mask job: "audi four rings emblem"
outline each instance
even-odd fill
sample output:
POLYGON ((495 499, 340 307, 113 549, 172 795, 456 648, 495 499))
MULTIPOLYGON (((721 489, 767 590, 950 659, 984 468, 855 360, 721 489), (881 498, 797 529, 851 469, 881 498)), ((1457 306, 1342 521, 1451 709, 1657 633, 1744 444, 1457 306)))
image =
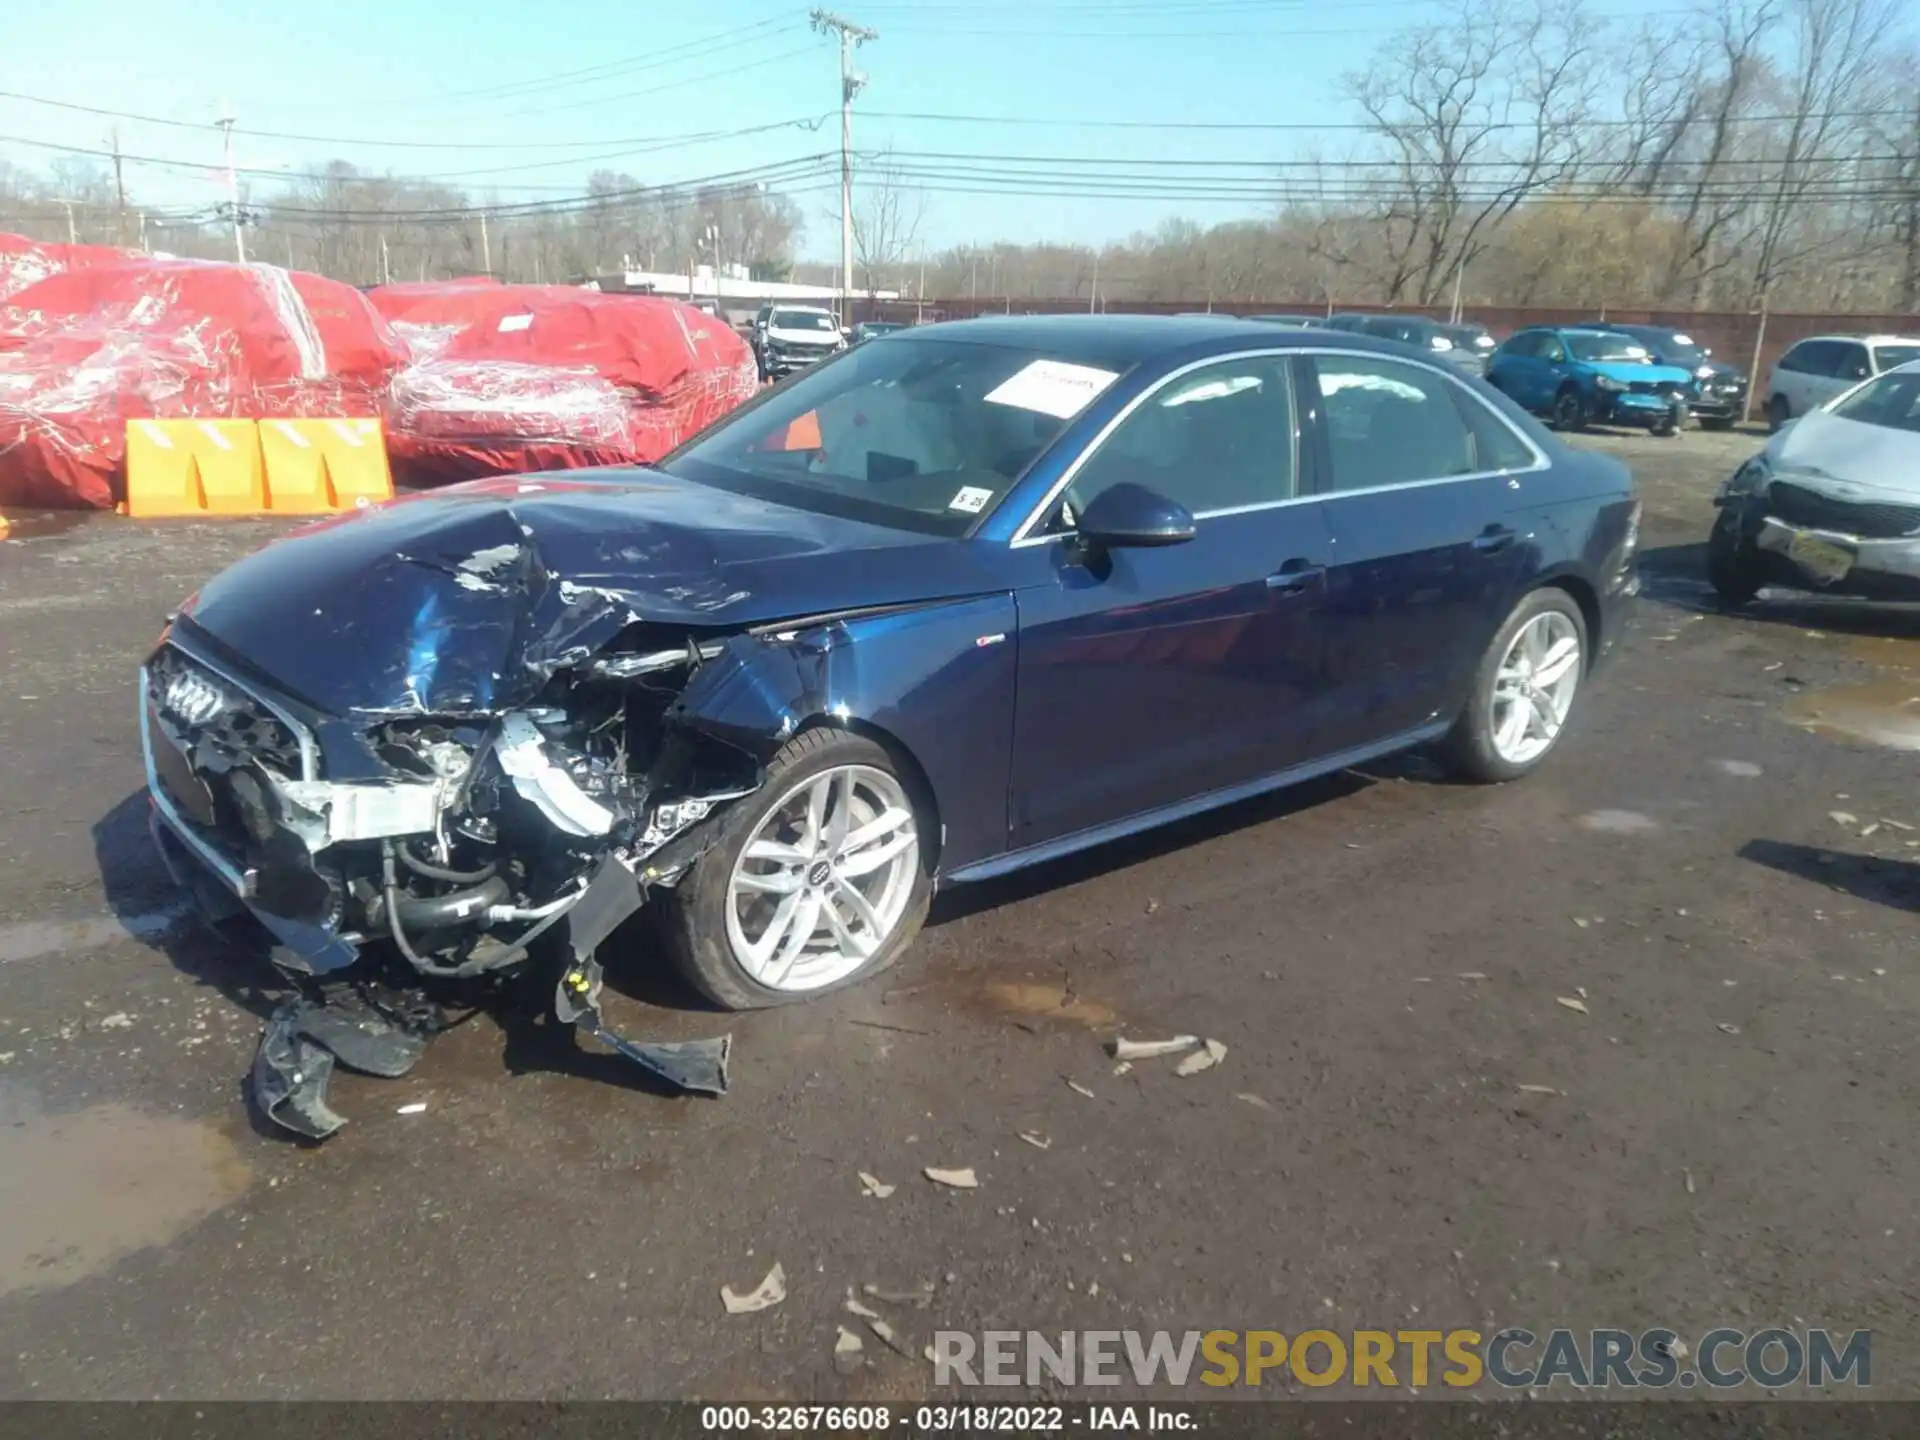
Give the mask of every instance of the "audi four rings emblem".
POLYGON ((196 725, 205 724, 218 715, 228 702, 228 697, 217 685, 190 671, 183 671, 171 678, 164 689, 164 706, 185 722, 196 725))

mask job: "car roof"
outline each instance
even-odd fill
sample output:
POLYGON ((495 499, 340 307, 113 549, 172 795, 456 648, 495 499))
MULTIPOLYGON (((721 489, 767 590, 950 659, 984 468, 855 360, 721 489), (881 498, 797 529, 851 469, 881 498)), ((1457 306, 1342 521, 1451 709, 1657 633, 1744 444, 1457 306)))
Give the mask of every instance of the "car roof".
POLYGON ((1835 341, 1873 345, 1893 344, 1910 345, 1920 344, 1920 338, 1890 333, 1863 334, 1859 333, 1835 333, 1808 337, 1794 343, 1799 344, 1810 340, 1835 341))
POLYGON ((1041 350, 1078 362, 1121 368, 1178 357, 1192 358, 1244 348, 1275 349, 1325 349, 1330 343, 1404 357, 1406 347, 1360 334, 1341 334, 1335 340, 1317 327, 1294 329, 1228 315, 1079 314, 1075 315, 991 316, 912 327, 916 338, 969 342, 1041 350))

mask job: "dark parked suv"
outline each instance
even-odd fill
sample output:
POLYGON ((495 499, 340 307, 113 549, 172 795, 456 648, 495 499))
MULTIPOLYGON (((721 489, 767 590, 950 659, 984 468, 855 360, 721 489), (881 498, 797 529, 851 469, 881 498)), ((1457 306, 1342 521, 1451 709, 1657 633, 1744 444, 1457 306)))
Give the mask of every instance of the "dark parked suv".
POLYGON ((1490 351, 1475 344, 1454 326, 1423 317, 1392 314, 1356 314, 1335 315, 1325 322, 1326 327, 1398 342, 1425 352, 1432 358, 1443 360, 1466 374, 1485 375, 1490 351))
POLYGON ((1727 430, 1746 414, 1749 380, 1733 366, 1711 360, 1711 350, 1697 344, 1689 334, 1673 328, 1644 325, 1607 325, 1596 322, 1598 326, 1628 335, 1644 346, 1655 363, 1689 369, 1697 380, 1696 391, 1690 402, 1690 414, 1706 430, 1727 430))

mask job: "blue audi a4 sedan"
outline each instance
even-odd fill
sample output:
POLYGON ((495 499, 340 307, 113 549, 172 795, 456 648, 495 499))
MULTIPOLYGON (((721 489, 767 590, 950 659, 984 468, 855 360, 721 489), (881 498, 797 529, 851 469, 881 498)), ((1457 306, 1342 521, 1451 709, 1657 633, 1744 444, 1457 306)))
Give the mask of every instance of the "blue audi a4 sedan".
MULTIPOLYGON (((144 730, 155 830, 179 877, 216 908, 252 913, 310 1006, 269 1033, 254 1083, 300 1122, 318 1048, 370 1069, 365 1034, 407 1028, 394 1015, 312 1019, 365 975, 389 984, 488 980, 555 965, 557 1013, 599 1035, 597 946, 644 903, 685 976, 719 1006, 745 1009, 817 995, 889 966, 917 934, 933 888, 997 875, 1388 753, 1432 743, 1468 778, 1499 783, 1532 771, 1560 744, 1635 595, 1639 505, 1623 465, 1567 447, 1506 397, 1441 361, 1371 338, 1229 318, 1114 316, 984 318, 881 335, 768 392, 652 466, 491 479, 418 496, 297 531, 233 566, 184 603, 142 669, 144 730)), ((700 1089, 672 1048, 617 1042, 638 1060, 700 1089)))

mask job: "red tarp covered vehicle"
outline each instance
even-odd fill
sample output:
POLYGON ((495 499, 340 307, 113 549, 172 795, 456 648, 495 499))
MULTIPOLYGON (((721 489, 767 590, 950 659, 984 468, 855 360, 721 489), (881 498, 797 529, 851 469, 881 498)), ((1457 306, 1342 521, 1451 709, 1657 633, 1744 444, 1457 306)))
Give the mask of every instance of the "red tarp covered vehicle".
POLYGON ((612 295, 561 286, 473 285, 456 283, 376 301, 417 346, 415 362, 394 377, 387 420, 389 445, 397 467, 410 483, 442 483, 488 474, 652 461, 757 392, 757 374, 749 347, 729 326, 689 306, 659 297, 612 295))
POLYGON ((97 245, 41 243, 11 233, 0 233, 0 301, 44 279, 68 270, 106 264, 122 264, 142 261, 147 258, 141 252, 97 245))
POLYGON ((405 356, 397 340, 362 294, 341 283, 272 266, 168 261, 69 269, 0 301, 0 506, 109 507, 121 496, 126 420, 137 418, 248 418, 260 416, 364 416, 378 414, 387 382, 405 356))

